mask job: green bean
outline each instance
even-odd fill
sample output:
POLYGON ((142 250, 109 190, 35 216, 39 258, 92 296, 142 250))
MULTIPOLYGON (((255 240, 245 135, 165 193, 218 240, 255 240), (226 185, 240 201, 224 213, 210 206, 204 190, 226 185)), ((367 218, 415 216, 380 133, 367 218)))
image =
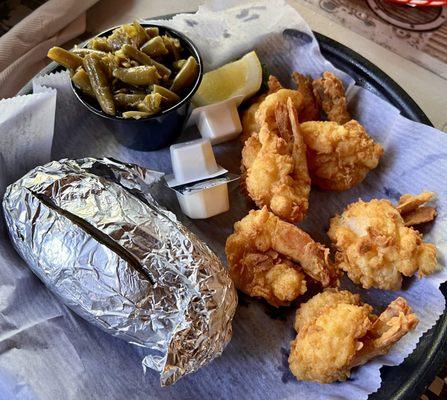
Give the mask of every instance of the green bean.
POLYGON ((84 93, 92 97, 95 97, 95 94, 93 90, 90 82, 89 77, 85 70, 81 67, 80 67, 71 78, 75 85, 77 87, 84 93))
POLYGON ((128 119, 133 118, 138 120, 138 119, 147 117, 151 115, 151 114, 147 112, 137 111, 127 111, 122 113, 123 118, 128 119))
POLYGON ((113 50, 118 50, 125 44, 133 44, 132 39, 136 34, 135 27, 131 24, 124 24, 118 28, 113 30, 112 34, 107 38, 107 43, 111 46, 113 50))
POLYGON ((113 48, 108 42, 107 38, 103 37, 97 37, 92 39, 87 43, 87 47, 91 49, 107 52, 110 52, 114 50, 113 48))
POLYGON ((179 93, 193 83, 196 78, 198 74, 198 66, 197 62, 194 57, 190 56, 185 63, 182 68, 175 77, 170 88, 170 90, 178 94, 179 93))
POLYGON ((173 37, 168 33, 161 35, 159 27, 154 26, 144 27, 137 21, 115 28, 108 36, 92 38, 84 48, 77 47, 71 52, 58 48, 53 48, 48 52, 48 56, 68 68, 71 72, 73 83, 84 95, 95 97, 104 113, 115 116, 118 109, 123 112, 123 118, 142 118, 156 114, 181 101, 181 96, 187 92, 197 78, 199 69, 196 58, 188 57, 190 52, 183 49, 179 38, 173 37))
POLYGON ((181 59, 181 45, 179 39, 173 38, 169 36, 165 35, 161 37, 166 47, 170 53, 171 53, 175 60, 177 60, 181 59))
POLYGON ((88 54, 93 54, 93 53, 103 57, 107 55, 107 52, 102 51, 93 49, 87 48, 74 47, 71 51, 73 53, 81 57, 83 57, 88 54))
POLYGON ((107 39, 108 44, 115 50, 120 49, 123 45, 128 44, 138 48, 142 44, 149 39, 145 29, 135 20, 132 24, 125 24, 114 30, 110 36, 107 39))
POLYGON ((146 112, 152 115, 153 114, 158 113, 161 109, 161 103, 163 99, 161 95, 157 93, 153 93, 146 96, 142 102, 138 105, 138 109, 141 111, 146 112))
POLYGON ((154 37, 159 35, 159 28, 157 27, 149 27, 145 29, 148 36, 150 38, 154 37))
POLYGON ((181 60, 174 61, 172 64, 173 68, 176 70, 181 70, 182 66, 183 67, 187 60, 185 59, 179 59, 181 60))
POLYGON ((52 47, 47 54, 48 57, 59 64, 73 71, 77 68, 82 65, 82 58, 77 55, 70 52, 62 48, 58 47, 52 47))
POLYGON ((125 56, 134 60, 135 60, 141 64, 151 66, 155 66, 159 74, 163 79, 167 79, 171 74, 171 70, 163 65, 155 61, 150 57, 146 54, 129 45, 125 45, 121 48, 125 56))
POLYGON ((152 57, 161 57, 166 55, 169 54, 169 50, 167 49, 163 40, 160 36, 156 36, 148 41, 141 47, 141 51, 152 57))
POLYGON ((153 87, 152 93, 157 93, 159 94, 169 102, 176 102, 180 101, 180 97, 177 94, 162 86, 154 84, 153 87))
POLYGON ((115 90, 114 89, 114 94, 122 93, 127 94, 141 94, 145 97, 148 93, 143 89, 145 88, 139 88, 131 86, 127 86, 129 87, 121 87, 115 90))
POLYGON ((113 71, 114 69, 119 67, 120 61, 118 57, 117 57, 112 53, 106 53, 105 57, 101 57, 101 61, 103 65, 103 70, 107 75, 108 80, 113 78, 113 71))
POLYGON ((142 102, 146 96, 146 94, 132 94, 120 93, 116 93, 114 96, 114 100, 116 104, 120 107, 124 109, 127 108, 136 108, 140 102, 142 102))
POLYGON ((115 106, 106 73, 103 70, 103 64, 101 58, 95 54, 89 54, 84 57, 83 62, 83 66, 89 77, 90 83, 96 98, 102 109, 106 114, 115 115, 115 106))
POLYGON ((153 84, 158 82, 159 76, 157 70, 154 66, 137 66, 139 67, 123 68, 115 68, 113 71, 113 76, 126 83, 133 85, 148 85, 153 84))
POLYGON ((149 40, 149 37, 145 29, 141 25, 138 21, 134 21, 132 24, 135 29, 135 35, 133 43, 134 43, 137 48, 138 48, 144 43, 149 40))

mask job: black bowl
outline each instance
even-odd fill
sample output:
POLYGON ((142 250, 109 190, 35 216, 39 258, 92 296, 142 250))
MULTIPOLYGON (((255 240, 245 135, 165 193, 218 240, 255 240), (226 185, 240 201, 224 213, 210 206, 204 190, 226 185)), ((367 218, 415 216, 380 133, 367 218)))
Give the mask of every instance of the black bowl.
MULTIPOLYGON (((82 104, 95 115, 101 117, 118 141, 125 146, 133 149, 142 151, 157 150, 172 144, 181 132, 189 114, 191 101, 192 97, 197 90, 201 82, 203 73, 203 66, 201 57, 197 48, 188 38, 178 31, 160 25, 148 23, 142 23, 142 27, 158 27, 161 35, 167 33, 171 36, 179 39, 183 48, 197 60, 199 68, 199 73, 196 81, 187 95, 183 97, 180 102, 156 115, 140 119, 126 119, 120 116, 111 116, 104 113, 95 99, 92 99, 85 95, 71 82, 71 86, 75 95, 82 104)), ((95 36, 96 37, 109 36, 116 27, 113 27, 95 36)), ((81 46, 86 47, 87 42, 81 46)))

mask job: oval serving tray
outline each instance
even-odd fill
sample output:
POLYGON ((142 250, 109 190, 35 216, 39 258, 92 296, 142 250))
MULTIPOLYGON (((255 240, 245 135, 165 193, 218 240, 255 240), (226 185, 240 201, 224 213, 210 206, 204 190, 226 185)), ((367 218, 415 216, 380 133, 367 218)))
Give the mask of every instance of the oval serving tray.
MULTIPOLYGON (((447 358, 447 316, 445 312, 433 328, 424 334, 414 352, 398 367, 381 367, 382 383, 380 389, 369 397, 370 400, 410 400, 418 398, 437 373, 441 369, 447 358)), ((369 61, 354 51, 338 42, 314 31, 314 33, 319 43, 322 54, 339 69, 349 74, 359 86, 365 88, 386 100, 400 110, 402 115, 414 121, 432 126, 431 122, 422 110, 415 102, 400 86, 381 70, 369 61)), ((39 75, 57 71, 62 68, 53 62, 39 72, 39 75)), ((18 95, 32 94, 32 80, 19 91, 18 95)), ((447 298, 447 284, 443 284, 440 289, 447 298)), ((156 18, 168 18, 173 17, 170 15, 156 18)))

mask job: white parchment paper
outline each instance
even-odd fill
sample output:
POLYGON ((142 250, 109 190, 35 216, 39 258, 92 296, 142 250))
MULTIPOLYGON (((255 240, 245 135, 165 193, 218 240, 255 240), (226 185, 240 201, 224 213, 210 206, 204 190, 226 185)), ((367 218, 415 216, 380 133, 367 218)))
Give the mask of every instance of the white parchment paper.
POLYGON ((0 99, 0 195, 2 196, 7 183, 18 179, 26 171, 37 165, 48 161, 50 157, 54 126, 56 102, 56 90, 36 85, 34 94, 26 96, 21 96, 10 99, 0 99))
MULTIPOLYGON (((316 77, 327 69, 337 73, 349 88, 349 106, 352 113, 386 150, 380 164, 362 184, 344 193, 330 193, 312 189, 309 214, 301 226, 317 240, 328 243, 326 232, 330 218, 356 199, 385 198, 396 200, 403 193, 418 193, 424 189, 438 192, 438 218, 424 230, 425 240, 435 243, 439 251, 439 272, 423 280, 409 279, 400 292, 366 291, 344 282, 352 290, 358 292, 379 311, 399 294, 408 299, 421 321, 416 330, 405 337, 388 354, 354 370, 349 381, 330 385, 297 382, 288 370, 287 360, 290 340, 294 337, 293 324, 294 308, 277 311, 258 301, 242 296, 234 322, 234 336, 223 355, 193 375, 184 378, 172 387, 160 388, 157 374, 149 370, 144 376, 141 366, 142 350, 99 331, 68 311, 32 274, 10 246, 3 224, 0 231, 0 399, 189 399, 194 398, 237 399, 364 399, 380 387, 380 366, 400 364, 416 346, 421 335, 431 327, 443 312, 446 304, 438 286, 447 279, 447 271, 443 269, 447 245, 447 191, 443 180, 447 175, 447 136, 439 131, 403 118, 397 109, 375 95, 355 85, 353 79, 335 68, 321 56, 318 46, 309 28, 293 8, 277 0, 241 5, 225 10, 231 2, 220 2, 201 8, 197 14, 179 15, 172 20, 158 22, 181 30, 199 46, 208 70, 254 49, 270 72, 278 76, 285 85, 290 84, 289 74, 295 69, 316 77)), ((0 102, 0 156, 3 178, 0 182, 0 194, 5 185, 37 164, 64 157, 111 156, 126 162, 132 162, 170 173, 169 149, 153 152, 138 152, 122 147, 101 119, 89 113, 72 95, 66 72, 41 77, 35 81, 34 90, 47 92, 0 102), (54 139, 51 124, 54 90, 41 88, 50 87, 57 91, 54 139)), ((224 241, 232 231, 233 223, 241 218, 253 207, 234 184, 230 193, 231 211, 204 221, 194 221, 182 216, 174 194, 163 186, 156 187, 155 195, 161 203, 175 212, 184 223, 210 245, 224 261, 224 241)), ((218 163, 233 173, 239 172, 241 146, 237 140, 214 147, 218 163)), ((195 130, 187 130, 178 140, 184 141, 199 137, 195 130)))

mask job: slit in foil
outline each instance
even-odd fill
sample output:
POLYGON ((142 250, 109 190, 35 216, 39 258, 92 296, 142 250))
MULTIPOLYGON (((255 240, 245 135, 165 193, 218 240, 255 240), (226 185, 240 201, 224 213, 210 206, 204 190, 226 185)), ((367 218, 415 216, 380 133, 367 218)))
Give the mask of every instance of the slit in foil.
POLYGON ((136 258, 127 250, 116 243, 112 239, 88 222, 69 212, 59 207, 47 196, 43 194, 34 192, 34 191, 28 189, 31 194, 46 206, 54 210, 71 221, 102 244, 107 247, 128 263, 132 267, 141 274, 147 278, 152 285, 154 285, 154 281, 153 279, 142 266, 136 258))

